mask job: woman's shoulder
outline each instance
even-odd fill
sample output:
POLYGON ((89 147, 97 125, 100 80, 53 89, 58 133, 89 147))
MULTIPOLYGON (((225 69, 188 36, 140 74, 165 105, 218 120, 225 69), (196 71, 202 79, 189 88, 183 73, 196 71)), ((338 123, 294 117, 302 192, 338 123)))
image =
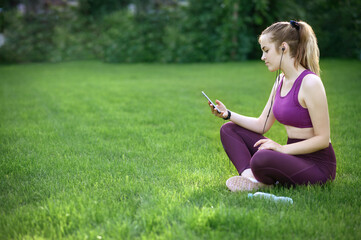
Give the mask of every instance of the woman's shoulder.
POLYGON ((305 93, 307 93, 307 95, 312 94, 318 94, 321 92, 325 92, 323 84, 321 79, 318 75, 314 74, 307 74, 304 78, 301 85, 301 91, 305 93))
POLYGON ((302 83, 302 87, 306 88, 307 90, 309 89, 322 87, 323 89, 323 84, 321 78, 317 75, 311 72, 313 74, 308 74, 303 78, 302 83))

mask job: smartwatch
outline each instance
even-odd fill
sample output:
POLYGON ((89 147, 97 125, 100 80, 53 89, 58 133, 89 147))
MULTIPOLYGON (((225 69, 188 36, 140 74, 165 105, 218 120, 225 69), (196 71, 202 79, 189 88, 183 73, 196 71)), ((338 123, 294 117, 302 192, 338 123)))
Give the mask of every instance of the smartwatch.
POLYGON ((229 115, 225 118, 222 119, 226 120, 229 120, 231 116, 231 111, 227 110, 228 114, 229 115))

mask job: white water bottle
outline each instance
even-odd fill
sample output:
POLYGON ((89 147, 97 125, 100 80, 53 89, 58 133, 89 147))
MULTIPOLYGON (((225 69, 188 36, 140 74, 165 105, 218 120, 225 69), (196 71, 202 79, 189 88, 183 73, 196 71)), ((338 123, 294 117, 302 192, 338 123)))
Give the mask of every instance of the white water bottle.
POLYGON ((276 202, 283 202, 293 204, 293 202, 292 198, 280 196, 276 196, 272 194, 268 193, 261 192, 257 192, 253 194, 251 193, 248 194, 248 198, 259 197, 272 200, 276 202))

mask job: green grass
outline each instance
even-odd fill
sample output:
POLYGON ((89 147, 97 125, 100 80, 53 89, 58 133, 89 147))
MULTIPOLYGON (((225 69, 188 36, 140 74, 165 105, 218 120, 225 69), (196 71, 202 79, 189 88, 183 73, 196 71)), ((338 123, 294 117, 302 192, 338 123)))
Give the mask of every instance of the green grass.
MULTIPOLYGON (((230 193, 225 186, 225 181, 236 173, 223 150, 219 137, 219 129, 223 121, 212 116, 201 92, 203 90, 213 99, 220 98, 231 110, 256 117, 263 108, 275 78, 260 61, 239 63, 170 65, 152 64, 113 65, 96 62, 77 62, 54 64, 0 65, 0 239, 251 239, 361 239, 361 182, 360 139, 361 65, 360 61, 338 60, 322 60, 324 84, 328 95, 332 141, 338 160, 336 181, 323 186, 303 186, 289 189, 278 186, 268 192, 293 198, 294 205, 276 203, 259 199, 247 199, 247 193, 230 193)), ((286 142, 286 131, 277 123, 267 135, 281 143, 286 142)))

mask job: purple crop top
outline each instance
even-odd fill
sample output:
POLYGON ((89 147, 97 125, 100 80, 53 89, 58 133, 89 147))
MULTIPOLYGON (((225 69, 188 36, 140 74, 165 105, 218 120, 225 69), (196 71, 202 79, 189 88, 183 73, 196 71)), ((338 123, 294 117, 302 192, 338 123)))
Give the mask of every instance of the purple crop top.
POLYGON ((296 127, 301 128, 311 128, 313 127, 308 110, 308 109, 301 106, 298 100, 298 95, 301 84, 304 77, 309 74, 316 74, 308 70, 304 70, 298 77, 295 81, 291 89, 287 94, 287 95, 282 97, 280 94, 283 81, 283 77, 276 92, 273 109, 273 113, 276 119, 282 124, 296 127))

